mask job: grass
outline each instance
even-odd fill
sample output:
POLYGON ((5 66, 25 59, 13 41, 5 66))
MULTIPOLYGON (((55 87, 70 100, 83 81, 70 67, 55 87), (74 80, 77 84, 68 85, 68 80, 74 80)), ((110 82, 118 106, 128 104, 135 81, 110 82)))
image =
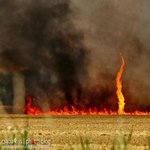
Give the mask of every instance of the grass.
MULTIPOLYGON (((115 137, 113 141, 112 141, 110 150, 128 150, 128 146, 132 143, 131 142, 133 131, 133 129, 131 129, 131 130, 127 137, 123 134, 120 136, 119 140, 116 138, 115 137)), ((76 149, 78 148, 73 148, 72 146, 71 150, 95 150, 90 147, 90 143, 88 139, 86 137, 85 141, 80 135, 80 148, 76 149)), ((25 141, 28 139, 28 129, 27 131, 25 128, 24 133, 22 133, 19 131, 16 132, 18 133, 12 133, 11 135, 11 139, 14 140, 16 139, 14 138, 18 138, 25 141)), ((150 136, 148 139, 148 150, 150 150, 150 136)), ((25 147, 23 150, 31 150, 29 149, 25 147)), ((26 143, 22 143, 23 146, 26 146, 26 143)), ((0 147, 0 150, 2 150, 2 144, 0 147)), ((5 148, 4 150, 9 150, 5 148)))
POLYGON ((125 135, 121 135, 121 136, 117 149, 116 148, 116 144, 114 141, 111 148, 111 150, 127 150, 127 148, 130 143, 133 131, 133 130, 132 128, 129 134, 127 139, 126 140, 125 135))
MULTIPOLYGON (((110 150, 127 150, 129 149, 129 145, 132 146, 131 143, 132 136, 133 132, 133 129, 131 129, 131 130, 127 137, 123 134, 124 135, 121 135, 119 140, 118 140, 115 138, 112 142, 110 150)), ((81 136, 80 138, 80 149, 77 149, 73 148, 70 150, 95 150, 91 148, 90 149, 90 144, 88 139, 86 138, 85 142, 81 136)), ((150 150, 150 136, 148 139, 148 149, 146 150, 150 150)))
MULTIPOLYGON (((24 146, 26 146, 25 140, 26 141, 28 138, 28 131, 25 129, 22 134, 21 130, 20 132, 19 130, 14 133, 10 133, 8 136, 8 138, 5 137, 6 138, 2 140, 8 141, 8 139, 11 141, 13 141, 13 143, 9 144, 5 144, 1 145, 3 144, 1 142, 0 149, 0 150, 4 149, 5 150, 10 150, 10 148, 2 148, 2 146, 12 146, 18 145, 21 146, 21 145, 25 147, 25 148, 22 149, 25 150, 30 150, 24 146), (16 145, 15 143, 16 141, 16 145), (20 143, 17 143, 18 142, 20 143)), ((10 132, 13 130, 9 129, 9 133, 10 132)))

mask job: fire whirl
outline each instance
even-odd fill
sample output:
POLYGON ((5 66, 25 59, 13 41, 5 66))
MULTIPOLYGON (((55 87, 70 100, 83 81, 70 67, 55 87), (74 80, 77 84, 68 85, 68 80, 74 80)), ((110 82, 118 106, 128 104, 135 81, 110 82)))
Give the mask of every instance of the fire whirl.
MULTIPOLYGON (((121 89, 122 91, 122 83, 121 78, 123 71, 123 69, 124 65, 125 65, 123 56, 121 56, 122 59, 122 65, 119 72, 118 73, 116 80, 117 92, 116 91, 118 98, 119 102, 118 103, 119 107, 118 114, 125 114, 124 110, 125 104, 125 99, 123 95, 121 89)), ((121 53, 119 54, 121 55, 121 53)))
MULTIPOLYGON (((109 110, 109 111, 104 108, 104 110, 102 111, 98 111, 96 107, 93 109, 89 108, 88 110, 78 110, 73 106, 71 106, 72 110, 70 111, 67 105, 64 109, 60 110, 56 109, 56 110, 49 111, 45 113, 41 110, 37 108, 33 107, 31 107, 32 101, 32 100, 28 93, 26 97, 27 104, 23 110, 23 112, 24 112, 29 115, 150 115, 150 112, 141 112, 137 110, 134 112, 127 113, 124 109, 125 109, 125 100, 124 96, 122 92, 122 81, 121 79, 123 71, 123 68, 125 64, 123 56, 122 56, 120 52, 120 55, 122 60, 122 64, 120 69, 117 75, 116 82, 117 89, 116 93, 118 98, 118 106, 119 108, 117 113, 117 111, 113 111, 109 110)), ((32 99, 35 100, 35 98, 32 99)), ((20 105, 18 104, 17 104, 18 106, 20 105)))

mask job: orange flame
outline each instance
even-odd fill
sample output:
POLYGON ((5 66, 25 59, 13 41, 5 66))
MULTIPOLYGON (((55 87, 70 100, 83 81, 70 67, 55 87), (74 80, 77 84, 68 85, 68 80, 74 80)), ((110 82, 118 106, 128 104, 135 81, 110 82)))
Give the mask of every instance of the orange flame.
POLYGON ((125 114, 124 108, 125 106, 125 99, 122 93, 122 84, 121 77, 123 72, 123 68, 125 64, 123 56, 122 56, 120 52, 120 55, 122 59, 122 64, 120 69, 117 75, 116 81, 117 91, 116 91, 119 102, 118 103, 119 107, 118 112, 118 114, 125 114))
MULTIPOLYGON (((119 107, 118 112, 114 111, 114 112, 110 110, 109 111, 104 108, 104 110, 102 111, 98 111, 96 107, 92 110, 90 107, 88 110, 77 110, 74 106, 70 106, 72 107, 72 111, 69 110, 67 105, 64 109, 60 110, 57 110, 59 109, 49 111, 45 113, 41 110, 37 108, 33 107, 32 106, 32 102, 34 100, 35 102, 35 98, 33 98, 33 100, 31 98, 27 92, 27 94, 26 98, 27 104, 25 108, 22 110, 25 112, 29 115, 45 115, 43 114, 50 115, 118 115, 116 114, 123 115, 150 115, 150 112, 141 112, 137 110, 134 112, 130 112, 128 113, 124 111, 125 105, 125 99, 122 92, 122 83, 121 79, 123 71, 123 68, 125 64, 123 56, 122 56, 120 52, 120 55, 122 60, 122 64, 120 69, 117 75, 116 82, 117 89, 116 93, 119 101, 118 100, 118 105, 119 107)), ((19 106, 19 103, 17 103, 16 106, 19 106)))
POLYGON ((19 103, 16 103, 16 105, 19 109, 20 107, 19 103))
POLYGON ((109 113, 109 111, 105 109, 102 111, 98 111, 95 107, 94 109, 93 111, 90 107, 88 110, 77 110, 74 106, 70 106, 72 107, 72 111, 69 110, 67 105, 64 109, 60 110, 56 109, 56 110, 49 111, 45 113, 42 111, 36 108, 33 108, 29 106, 29 107, 24 108, 23 110, 24 112, 27 111, 27 114, 30 115, 111 115, 109 114, 113 115, 117 115, 117 112, 114 112, 110 111, 109 113))
POLYGON ((121 30, 119 33, 119 36, 121 36, 121 30))
MULTIPOLYGON (((72 111, 69 110, 67 106, 63 109, 61 110, 57 110, 59 109, 49 111, 45 113, 41 110, 37 108, 33 107, 31 107, 32 100, 30 96, 28 94, 27 99, 27 104, 25 108, 22 110, 25 112, 29 115, 115 115, 120 114, 115 111, 114 112, 110 110, 109 112, 107 109, 105 109, 102 111, 98 111, 96 107, 92 110, 90 107, 88 110, 77 110, 74 106, 70 106, 72 107, 72 111)), ((150 112, 141 112, 137 110, 135 112, 127 113, 123 111, 124 113, 122 114, 127 115, 150 115, 150 112)))

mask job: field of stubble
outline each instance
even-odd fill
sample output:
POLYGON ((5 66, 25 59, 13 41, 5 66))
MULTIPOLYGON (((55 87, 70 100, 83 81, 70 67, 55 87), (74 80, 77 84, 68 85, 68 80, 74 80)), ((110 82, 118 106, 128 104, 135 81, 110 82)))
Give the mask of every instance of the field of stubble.
POLYGON ((128 149, 137 150, 143 150, 148 149, 148 137, 150 134, 150 116, 110 116, 93 115, 61 116, 38 116, 16 115, 0 115, 0 141, 5 138, 9 137, 12 133, 18 130, 21 131, 26 128, 27 128, 29 132, 28 134, 28 138, 35 137, 33 138, 38 139, 43 138, 51 140, 51 150, 71 150, 72 147, 75 147, 77 149, 81 149, 80 138, 81 135, 84 141, 87 137, 88 138, 90 145, 91 150, 103 149, 110 149, 112 142, 115 139, 119 140, 122 133, 127 137, 133 126, 133 132, 131 142, 128 149), (9 126, 13 127, 11 131, 7 129, 9 126))

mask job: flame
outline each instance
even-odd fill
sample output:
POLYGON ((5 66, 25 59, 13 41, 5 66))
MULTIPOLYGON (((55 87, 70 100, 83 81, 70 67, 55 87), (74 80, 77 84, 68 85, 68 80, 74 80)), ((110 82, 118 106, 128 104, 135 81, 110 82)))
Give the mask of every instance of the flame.
POLYGON ((122 64, 120 69, 117 75, 116 81, 117 91, 116 91, 119 102, 118 103, 119 107, 118 112, 118 114, 125 114, 124 108, 125 106, 125 99, 122 93, 122 84, 121 77, 123 72, 123 68, 125 64, 123 56, 122 56, 120 52, 120 55, 122 59, 122 64))
MULTIPOLYGON (((28 92, 26 98, 27 103, 24 109, 23 110, 26 114, 31 115, 150 115, 150 112, 141 112, 137 110, 134 112, 129 112, 129 113, 124 111, 125 105, 125 100, 124 96, 122 92, 122 83, 121 79, 123 71, 123 68, 125 64, 123 56, 122 56, 120 52, 120 55, 122 60, 122 64, 120 69, 117 75, 116 82, 117 89, 116 93, 119 101, 118 100, 118 104, 119 108, 117 113, 117 111, 113 111, 109 110, 109 112, 105 107, 103 111, 98 111, 96 107, 93 109, 89 108, 88 110, 78 110, 73 106, 71 106, 72 110, 72 111, 69 110, 67 105, 64 109, 58 110, 59 109, 49 111, 47 112, 46 113, 39 109, 35 107, 32 107, 32 101, 34 101, 37 99, 33 98, 33 99, 29 96, 28 92)), ((19 106, 19 103, 17 103, 16 106, 19 106)))
POLYGON ((47 115, 111 115, 109 114, 113 115, 117 115, 117 112, 114 112, 110 111, 109 113, 109 111, 105 109, 102 111, 98 111, 95 107, 93 111, 90 107, 88 110, 77 110, 74 106, 70 106, 72 107, 72 111, 69 110, 67 105, 64 109, 58 110, 58 109, 50 111, 49 111, 45 113, 42 111, 34 107, 35 108, 33 108, 28 105, 27 107, 23 109, 24 112, 27 111, 27 114, 30 115, 44 115, 42 114, 47 115))
POLYGON ((120 30, 119 35, 120 36, 121 36, 122 32, 120 30))
POLYGON ((16 103, 16 105, 19 109, 20 107, 19 103, 16 103))
MULTIPOLYGON (((49 111, 45 113, 41 110, 37 108, 33 107, 31 107, 32 101, 31 97, 28 95, 27 94, 26 101, 27 99, 27 104, 25 108, 22 110, 25 112, 29 115, 119 115, 117 114, 122 115, 118 113, 120 112, 114 111, 110 111, 112 110, 108 111, 109 110, 105 109, 102 111, 98 111, 96 107, 92 110, 90 107, 88 110, 83 109, 85 110, 77 110, 74 106, 70 106, 72 107, 72 111, 69 110, 67 105, 64 109, 58 110, 59 109, 49 111)), ((134 112, 128 113, 124 112, 123 115, 150 115, 150 112, 141 112, 137 110, 134 112)))

